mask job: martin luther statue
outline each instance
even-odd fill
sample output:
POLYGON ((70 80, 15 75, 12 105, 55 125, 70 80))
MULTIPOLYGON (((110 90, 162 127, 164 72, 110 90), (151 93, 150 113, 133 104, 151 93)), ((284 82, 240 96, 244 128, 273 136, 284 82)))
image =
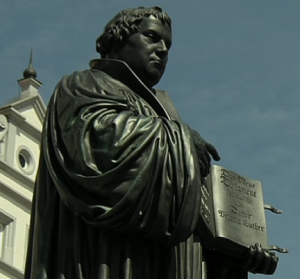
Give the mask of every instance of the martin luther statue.
POLYGON ((90 69, 76 72, 63 78, 58 84, 49 103, 42 136, 40 164, 35 186, 25 279, 218 279, 246 279, 248 272, 271 273, 275 271, 278 259, 274 254, 254 244, 243 258, 230 258, 218 252, 208 249, 198 233, 201 229, 198 222, 201 197, 200 187, 203 179, 209 171, 211 157, 219 161, 217 150, 181 120, 167 93, 154 88, 164 73, 172 43, 171 18, 158 7, 146 8, 141 7, 121 11, 106 25, 104 32, 96 41, 96 47, 102 58, 90 61, 90 69))

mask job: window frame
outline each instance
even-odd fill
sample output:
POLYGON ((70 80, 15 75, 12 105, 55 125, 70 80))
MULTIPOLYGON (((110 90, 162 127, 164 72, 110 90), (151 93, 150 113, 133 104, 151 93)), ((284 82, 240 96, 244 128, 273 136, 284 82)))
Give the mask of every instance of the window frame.
POLYGON ((7 263, 12 264, 13 262, 14 247, 15 235, 15 218, 6 212, 0 209, 0 222, 3 227, 0 251, 0 259, 6 262, 7 263))

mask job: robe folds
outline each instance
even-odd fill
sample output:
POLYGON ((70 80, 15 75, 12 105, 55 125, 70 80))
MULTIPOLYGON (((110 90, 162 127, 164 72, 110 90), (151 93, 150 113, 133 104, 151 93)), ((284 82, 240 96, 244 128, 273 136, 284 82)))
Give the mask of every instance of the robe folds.
POLYGON ((28 252, 25 275, 25 279, 157 279, 163 278, 194 279, 202 279, 206 272, 202 246, 194 232, 199 217, 201 176, 198 157, 194 142, 195 133, 177 117, 171 104, 169 109, 171 120, 158 115, 156 111, 135 91, 106 70, 107 64, 100 61, 98 66, 82 72, 76 72, 63 78, 57 86, 49 103, 43 130, 39 169, 35 185, 28 252))

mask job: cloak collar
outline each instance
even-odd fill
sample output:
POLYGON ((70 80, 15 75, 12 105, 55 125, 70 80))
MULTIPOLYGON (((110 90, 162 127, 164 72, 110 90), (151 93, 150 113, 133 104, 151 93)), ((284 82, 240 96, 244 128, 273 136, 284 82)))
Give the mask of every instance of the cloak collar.
POLYGON ((170 118, 169 114, 160 102, 155 95, 155 89, 150 90, 139 78, 127 64, 123 61, 114 59, 110 59, 106 58, 107 59, 94 59, 90 61, 90 67, 93 69, 101 70, 113 78, 123 83, 124 84, 150 104, 158 114, 160 116, 166 117, 167 119, 171 119, 170 118))

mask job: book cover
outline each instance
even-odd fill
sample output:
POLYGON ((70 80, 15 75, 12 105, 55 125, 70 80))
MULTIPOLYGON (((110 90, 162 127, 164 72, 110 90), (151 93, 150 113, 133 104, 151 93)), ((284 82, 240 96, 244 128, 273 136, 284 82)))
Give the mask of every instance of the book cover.
POLYGON ((247 178, 221 166, 212 165, 208 176, 201 187, 202 192, 200 213, 202 225, 200 229, 204 244, 209 248, 218 250, 235 256, 244 254, 250 246, 256 243, 260 243, 264 249, 269 249, 262 188, 261 182, 256 180, 247 178))

